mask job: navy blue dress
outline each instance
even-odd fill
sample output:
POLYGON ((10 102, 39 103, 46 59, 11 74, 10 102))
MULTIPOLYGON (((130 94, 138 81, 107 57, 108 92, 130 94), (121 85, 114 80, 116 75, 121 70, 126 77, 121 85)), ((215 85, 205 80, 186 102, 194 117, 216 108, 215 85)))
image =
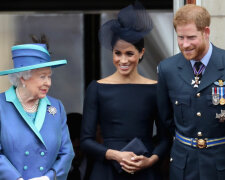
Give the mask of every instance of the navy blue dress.
POLYGON ((160 139, 160 143, 155 147, 152 140, 154 122, 157 118, 156 92, 157 84, 102 84, 92 80, 87 90, 84 103, 83 118, 81 136, 81 146, 84 151, 95 159, 93 170, 90 179, 93 180, 125 180, 129 179, 136 180, 150 180, 159 179, 156 174, 154 168, 149 168, 139 171, 132 175, 125 172, 119 174, 112 165, 111 161, 105 159, 105 154, 108 149, 120 150, 131 140, 135 137, 137 137, 141 139, 147 148, 150 154, 157 154, 160 158, 168 148, 168 142, 163 130, 158 121, 156 121, 158 135, 160 139), (98 122, 100 124, 102 137, 103 137, 103 144, 96 143, 96 130, 98 122))

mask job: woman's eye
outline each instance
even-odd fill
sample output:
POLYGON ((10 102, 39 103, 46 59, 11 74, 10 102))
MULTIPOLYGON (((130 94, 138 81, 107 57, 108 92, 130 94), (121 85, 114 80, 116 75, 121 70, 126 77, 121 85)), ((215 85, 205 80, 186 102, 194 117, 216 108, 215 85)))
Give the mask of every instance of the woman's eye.
POLYGON ((120 55, 121 53, 118 51, 115 52, 116 55, 120 55))
POLYGON ((125 53, 129 56, 133 56, 134 54, 131 52, 130 52, 125 53))

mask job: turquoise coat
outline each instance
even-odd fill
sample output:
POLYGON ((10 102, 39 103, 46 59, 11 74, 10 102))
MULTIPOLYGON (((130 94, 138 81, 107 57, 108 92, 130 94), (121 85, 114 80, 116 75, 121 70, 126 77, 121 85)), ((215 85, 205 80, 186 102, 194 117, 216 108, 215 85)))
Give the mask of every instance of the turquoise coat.
POLYGON ((0 93, 0 180, 15 180, 21 177, 26 180, 34 177, 47 176, 52 180, 54 179, 54 171, 56 172, 57 180, 66 180, 68 172, 70 168, 74 153, 66 121, 66 114, 62 103, 58 100, 49 96, 42 99, 40 101, 34 124, 24 110, 15 93, 15 88, 12 87, 4 93, 0 93), (53 111, 49 110, 53 109, 53 111))

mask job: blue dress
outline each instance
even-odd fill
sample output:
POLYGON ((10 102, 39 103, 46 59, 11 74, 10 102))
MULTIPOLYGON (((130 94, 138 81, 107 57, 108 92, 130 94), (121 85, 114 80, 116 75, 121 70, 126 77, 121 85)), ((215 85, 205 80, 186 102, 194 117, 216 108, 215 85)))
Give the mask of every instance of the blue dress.
POLYGON ((150 155, 152 154, 156 154, 161 158, 167 149, 168 147, 168 141, 160 124, 159 121, 156 121, 157 128, 157 132, 160 142, 155 148, 152 137, 153 135, 153 125, 157 117, 156 92, 157 84, 102 84, 92 81, 87 90, 84 103, 83 117, 81 137, 81 146, 84 151, 95 159, 93 170, 90 179, 93 180, 125 180, 129 179, 136 180, 159 179, 154 168, 148 168, 132 175, 125 172, 119 174, 112 165, 111 161, 105 159, 105 154, 108 149, 120 150, 130 141, 135 137, 140 138, 148 149, 150 155), (103 145, 96 142, 96 128, 98 123, 100 124, 103 141, 103 145))

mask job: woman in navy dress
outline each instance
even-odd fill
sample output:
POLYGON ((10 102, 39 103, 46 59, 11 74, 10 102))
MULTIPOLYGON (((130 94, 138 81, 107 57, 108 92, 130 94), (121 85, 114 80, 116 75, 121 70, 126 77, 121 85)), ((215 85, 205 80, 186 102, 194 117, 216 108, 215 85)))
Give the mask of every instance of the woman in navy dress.
POLYGON ((163 127, 157 119, 157 115, 156 92, 157 82, 146 78, 142 76, 138 73, 137 67, 144 54, 144 41, 143 37, 152 29, 151 19, 140 4, 136 3, 125 8, 120 11, 117 20, 112 20, 105 23, 101 28, 99 34, 100 42, 104 47, 112 49, 113 57, 113 62, 116 68, 116 72, 106 78, 96 81, 92 81, 89 86, 86 93, 84 104, 81 138, 81 148, 96 160, 90 178, 92 180, 124 180, 128 179, 137 180, 151 180, 160 179, 159 173, 157 175, 156 164, 162 158, 168 147, 168 141, 164 133, 163 127), (121 151, 133 138, 139 138, 148 151, 147 155, 138 155, 131 151, 121 151), (99 144, 96 140, 96 130, 99 122, 103 139, 103 144, 99 144), (153 142, 153 128, 154 120, 157 126, 157 136, 160 141, 156 147, 153 142), (118 166, 121 167, 122 172, 118 171, 118 166))

